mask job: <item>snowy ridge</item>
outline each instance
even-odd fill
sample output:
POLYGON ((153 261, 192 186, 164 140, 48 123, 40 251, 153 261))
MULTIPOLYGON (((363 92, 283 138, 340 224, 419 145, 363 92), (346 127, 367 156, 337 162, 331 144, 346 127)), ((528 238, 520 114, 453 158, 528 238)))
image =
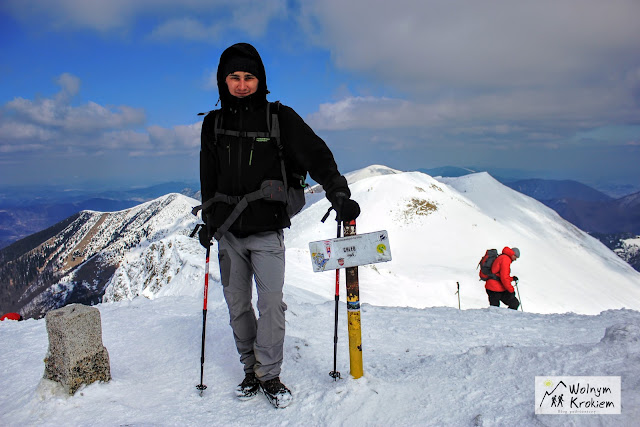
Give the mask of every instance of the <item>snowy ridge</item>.
POLYGON ((85 211, 63 231, 33 251, 43 254, 47 259, 47 264, 55 273, 58 282, 44 290, 40 290, 37 283, 22 297, 30 300, 22 310, 27 313, 46 313, 49 309, 61 306, 72 295, 86 295, 87 302, 93 299, 95 294, 101 294, 114 272, 131 251, 142 250, 155 242, 159 242, 165 239, 174 240, 179 236, 188 234, 198 220, 190 213, 193 206, 198 205, 197 201, 178 194, 170 194, 126 210, 108 213, 85 211))
POLYGON ((126 254, 125 258, 108 283, 103 301, 108 302, 132 299, 138 296, 143 296, 151 299, 162 296, 175 295, 186 295, 195 296, 202 293, 194 284, 201 280, 202 272, 201 250, 193 245, 193 240, 186 236, 179 235, 162 239, 143 248, 137 248, 126 254))
MULTIPOLYGON (((386 166, 380 165, 370 165, 368 167, 347 173, 343 176, 347 179, 348 184, 350 185, 360 180, 376 176, 381 176, 402 173, 402 171, 390 168, 386 166)), ((321 193, 324 197, 324 191, 321 185, 317 184, 310 189, 309 193, 321 193)), ((313 201, 314 202, 320 199, 319 198, 315 198, 313 201)))
POLYGON ((390 175, 395 174, 402 173, 402 171, 398 170, 382 165, 371 165, 367 167, 359 170, 350 172, 345 174, 345 177, 350 185, 363 179, 378 176, 390 175))
MULTIPOLYGON (((71 250, 77 253, 76 257, 85 261, 97 252, 101 252, 104 256, 117 258, 133 247, 155 241, 176 233, 186 233, 186 225, 185 217, 189 219, 190 207, 195 206, 196 201, 175 193, 162 197, 122 211, 106 213, 91 211, 84 211, 82 215, 87 215, 92 218, 85 222, 74 236, 77 240, 69 239, 64 243, 68 246, 75 245, 71 250)), ((54 245, 60 243, 60 237, 53 242, 54 245)))

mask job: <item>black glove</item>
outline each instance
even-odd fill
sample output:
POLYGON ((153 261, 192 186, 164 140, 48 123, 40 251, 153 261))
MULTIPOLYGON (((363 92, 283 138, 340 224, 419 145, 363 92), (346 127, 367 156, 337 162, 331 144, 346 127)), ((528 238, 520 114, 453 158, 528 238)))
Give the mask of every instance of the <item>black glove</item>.
POLYGON ((513 276, 513 281, 518 282, 518 277, 517 276, 513 276))
POLYGON ((200 229, 198 233, 199 235, 199 240, 201 245, 206 248, 210 247, 211 243, 211 239, 212 235, 209 232, 208 226, 205 223, 200 229))
POLYGON ((340 191, 333 194, 330 199, 333 208, 336 212, 338 221, 343 221, 348 222, 354 220, 359 216, 360 212, 360 208, 357 202, 353 200, 348 197, 347 193, 340 191))

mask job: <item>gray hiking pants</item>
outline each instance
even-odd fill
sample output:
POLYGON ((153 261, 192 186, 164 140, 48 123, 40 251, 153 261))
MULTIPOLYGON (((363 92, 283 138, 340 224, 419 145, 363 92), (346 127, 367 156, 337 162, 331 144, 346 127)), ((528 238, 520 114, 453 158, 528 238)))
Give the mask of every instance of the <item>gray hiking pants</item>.
POLYGON ((258 233, 241 239, 227 232, 219 242, 219 262, 224 296, 229 310, 230 320, 238 353, 246 374, 254 371, 259 380, 265 381, 279 376, 283 359, 283 349, 285 333, 285 315, 286 305, 283 301, 283 290, 285 266, 285 250, 282 230, 258 233), (252 278, 255 279, 258 297, 257 305, 259 316, 257 320, 252 304, 252 278))

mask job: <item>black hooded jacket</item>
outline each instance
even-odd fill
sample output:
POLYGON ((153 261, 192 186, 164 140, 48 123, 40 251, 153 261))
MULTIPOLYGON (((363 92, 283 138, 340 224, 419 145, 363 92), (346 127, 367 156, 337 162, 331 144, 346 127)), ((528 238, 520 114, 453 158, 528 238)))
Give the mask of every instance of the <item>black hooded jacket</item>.
MULTIPOLYGON (((200 171, 202 202, 208 201, 216 192, 231 196, 242 196, 258 189, 263 181, 269 179, 283 180, 277 146, 274 141, 266 141, 262 138, 236 137, 218 134, 216 139, 214 131, 214 112, 210 112, 204 119, 201 136, 200 171)), ((255 132, 267 132, 267 81, 263 63, 255 47, 245 43, 239 43, 228 48, 221 55, 217 76, 221 104, 219 127, 228 130, 255 132), (237 98, 229 93, 226 81, 227 71, 249 71, 258 78, 258 90, 246 98, 237 98), (246 60, 254 70, 227 70, 228 62, 233 61, 241 63, 246 60)), ((323 140, 317 136, 294 110, 284 105, 280 105, 278 111, 281 139, 287 164, 297 164, 309 172, 310 177, 324 187, 329 201, 336 192, 343 192, 350 195, 346 180, 339 172, 333 155, 323 140)), ((284 204, 261 199, 251 202, 230 228, 230 232, 239 236, 246 236, 257 232, 278 230, 291 225, 284 204)), ((224 222, 235 206, 220 201, 203 214, 203 218, 210 229, 215 230, 224 222)))

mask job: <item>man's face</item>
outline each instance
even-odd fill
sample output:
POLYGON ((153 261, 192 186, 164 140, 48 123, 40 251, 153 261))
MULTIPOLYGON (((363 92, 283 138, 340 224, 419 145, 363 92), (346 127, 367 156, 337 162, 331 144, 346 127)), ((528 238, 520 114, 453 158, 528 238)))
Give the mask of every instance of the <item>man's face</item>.
POLYGON ((235 72, 231 73, 226 77, 225 81, 228 87, 230 94, 239 98, 243 98, 257 92, 259 80, 251 73, 240 71, 235 72))

